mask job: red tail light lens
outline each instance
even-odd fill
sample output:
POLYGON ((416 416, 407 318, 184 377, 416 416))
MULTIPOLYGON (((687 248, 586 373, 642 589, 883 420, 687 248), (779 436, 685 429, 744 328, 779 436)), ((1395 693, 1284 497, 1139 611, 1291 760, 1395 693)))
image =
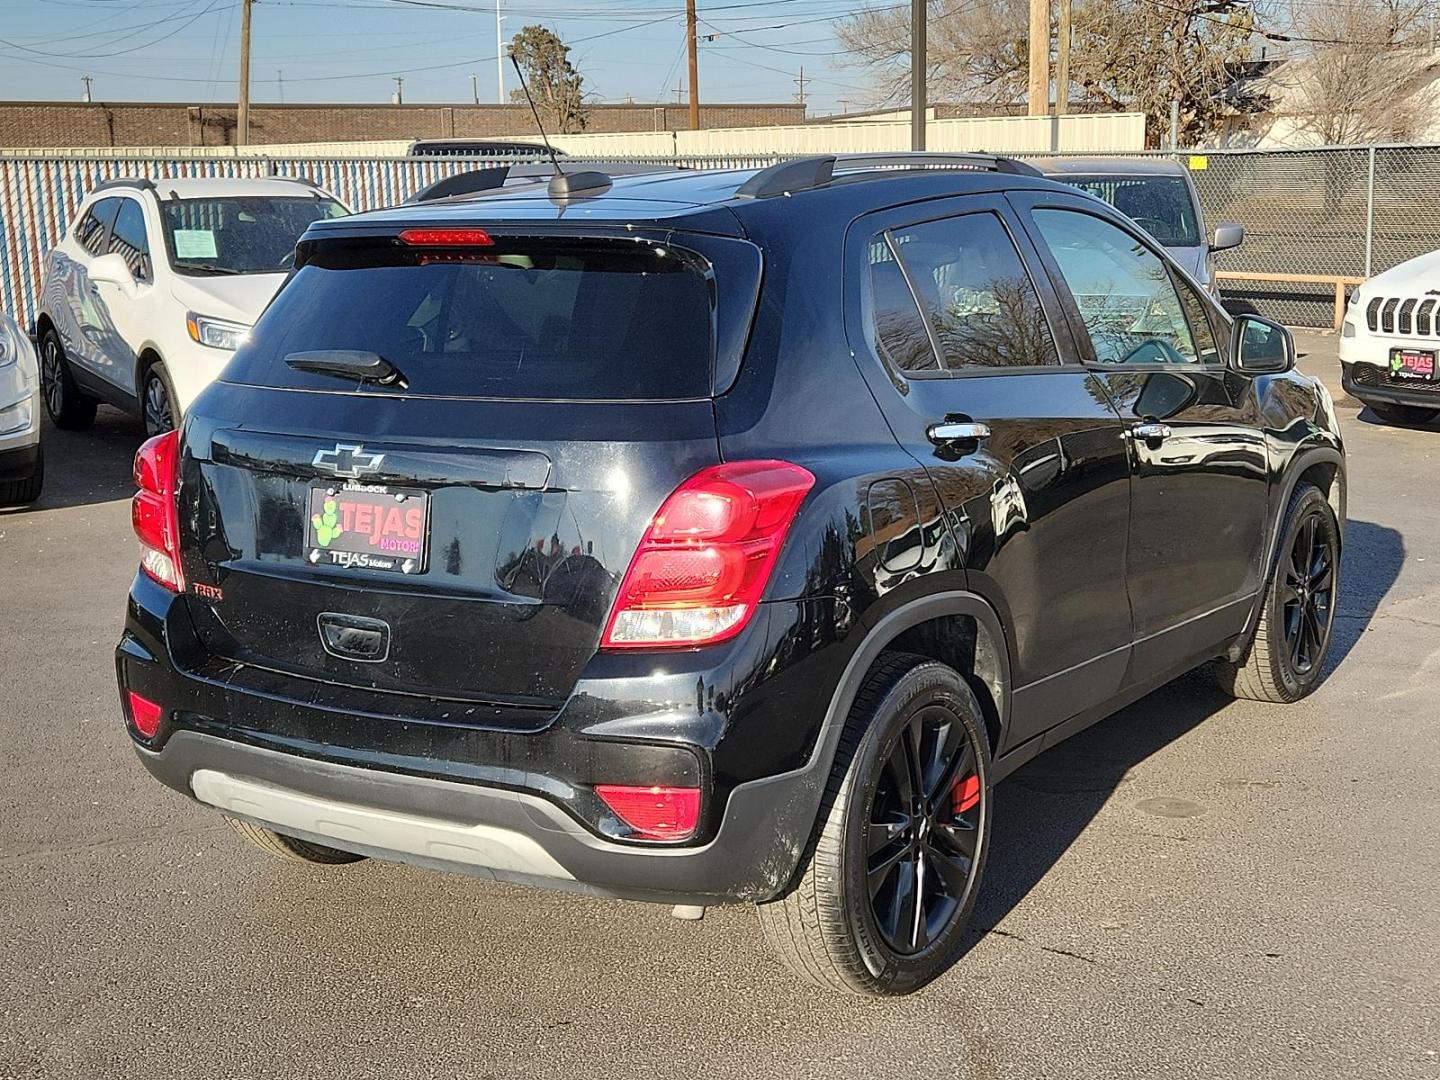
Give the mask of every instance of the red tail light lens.
POLYGON ((643 787, 616 785, 597 785, 595 792, 615 814, 633 830, 633 837, 637 839, 676 841, 686 839, 693 835, 697 828, 701 797, 699 788, 663 787, 659 786, 643 787))
POLYGON ((127 691, 127 702, 131 724, 137 733, 146 739, 152 739, 158 731, 164 712, 162 706, 145 698, 134 691, 127 691))
POLYGON ((493 246, 494 240, 484 229, 470 228, 468 229, 408 229, 401 232, 398 237, 402 243, 413 246, 493 246))
POLYGON ((134 466, 134 480, 138 490, 132 501, 132 525, 142 547, 141 567, 147 575, 170 590, 180 592, 184 588, 179 559, 178 503, 179 435, 172 431, 146 440, 137 453, 134 466))
POLYGON ((803 467, 782 461, 759 460, 708 467, 689 478, 667 498, 644 535, 622 583, 601 646, 607 648, 689 647, 723 641, 739 633, 753 615, 788 531, 815 478, 803 467))

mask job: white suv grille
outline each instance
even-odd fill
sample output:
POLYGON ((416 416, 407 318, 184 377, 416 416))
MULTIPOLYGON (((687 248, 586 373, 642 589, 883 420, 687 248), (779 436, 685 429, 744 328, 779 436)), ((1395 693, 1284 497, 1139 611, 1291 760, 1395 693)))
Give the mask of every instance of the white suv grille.
POLYGON ((1390 297, 1375 297, 1366 306, 1366 322, 1371 332, 1409 336, 1440 336, 1440 320, 1437 316, 1437 308, 1440 304, 1440 299, 1429 297, 1423 299, 1390 297))

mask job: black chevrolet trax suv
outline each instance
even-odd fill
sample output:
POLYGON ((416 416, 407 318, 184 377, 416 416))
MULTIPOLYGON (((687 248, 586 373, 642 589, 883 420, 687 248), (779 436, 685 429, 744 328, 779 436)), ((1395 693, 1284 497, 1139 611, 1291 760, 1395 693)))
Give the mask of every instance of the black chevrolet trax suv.
POLYGON ((224 815, 273 855, 336 865, 371 856, 489 878, 690 907, 753 902, 772 946, 802 976, 847 991, 899 995, 925 984, 958 958, 987 857, 994 784, 1034 755, 1180 674, 1207 663, 1230 693, 1277 704, 1305 697, 1321 678, 1334 615, 1346 493, 1345 459, 1331 399, 1320 383, 1297 372, 1288 332, 1257 317, 1228 318, 1144 231, 1103 203, 1000 157, 803 158, 760 170, 514 178, 492 169, 407 206, 312 225, 297 248, 294 272, 218 381, 190 408, 182 431, 147 442, 137 458, 134 521, 143 551, 116 660, 124 715, 140 759, 158 779, 224 815))

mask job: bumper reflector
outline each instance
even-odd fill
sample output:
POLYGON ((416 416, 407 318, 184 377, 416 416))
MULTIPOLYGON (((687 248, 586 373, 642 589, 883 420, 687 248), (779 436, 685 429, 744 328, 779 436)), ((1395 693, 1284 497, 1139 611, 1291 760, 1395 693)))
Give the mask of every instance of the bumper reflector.
POLYGON ((651 786, 597 785, 595 791, 602 801, 632 830, 634 839, 673 841, 688 839, 697 829, 700 804, 700 788, 690 788, 651 786))
POLYGON ((130 689, 127 695, 129 718, 135 731, 146 739, 152 739, 157 733, 165 711, 162 706, 147 699, 130 689))

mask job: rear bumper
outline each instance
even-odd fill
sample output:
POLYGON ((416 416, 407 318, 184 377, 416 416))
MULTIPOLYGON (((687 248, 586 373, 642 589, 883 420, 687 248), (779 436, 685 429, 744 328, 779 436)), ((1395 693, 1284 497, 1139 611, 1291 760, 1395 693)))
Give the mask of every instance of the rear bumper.
POLYGON ((1422 389, 1392 381, 1384 367, 1366 363, 1342 363, 1342 384, 1345 392, 1365 403, 1373 401, 1440 410, 1440 383, 1426 384, 1428 388, 1422 389))
POLYGON ((805 781, 799 772, 752 782, 733 791, 717 834, 709 843, 697 848, 642 848, 612 843, 595 836, 555 805, 533 794, 316 761, 190 731, 179 731, 158 751, 135 748, 146 768, 160 781, 220 810, 299 837, 357 853, 495 880, 579 891, 593 895, 667 903, 709 904, 770 898, 785 885, 798 860, 797 838, 785 827, 786 807, 805 781))
POLYGON ((743 635, 722 646, 657 658, 638 654, 598 654, 560 712, 542 727, 516 728, 424 715, 421 701, 408 695, 382 695, 200 658, 184 602, 141 574, 132 587, 125 630, 116 653, 119 687, 161 704, 165 716, 153 740, 130 733, 141 762, 163 783, 227 813, 344 850, 479 876, 636 900, 704 904, 763 900, 778 894, 792 877, 814 821, 830 758, 813 752, 845 661, 845 648, 832 646, 840 619, 833 600, 767 602, 743 635), (694 840, 681 845, 630 840, 593 790, 598 783, 692 786, 702 790, 701 825, 694 840))

